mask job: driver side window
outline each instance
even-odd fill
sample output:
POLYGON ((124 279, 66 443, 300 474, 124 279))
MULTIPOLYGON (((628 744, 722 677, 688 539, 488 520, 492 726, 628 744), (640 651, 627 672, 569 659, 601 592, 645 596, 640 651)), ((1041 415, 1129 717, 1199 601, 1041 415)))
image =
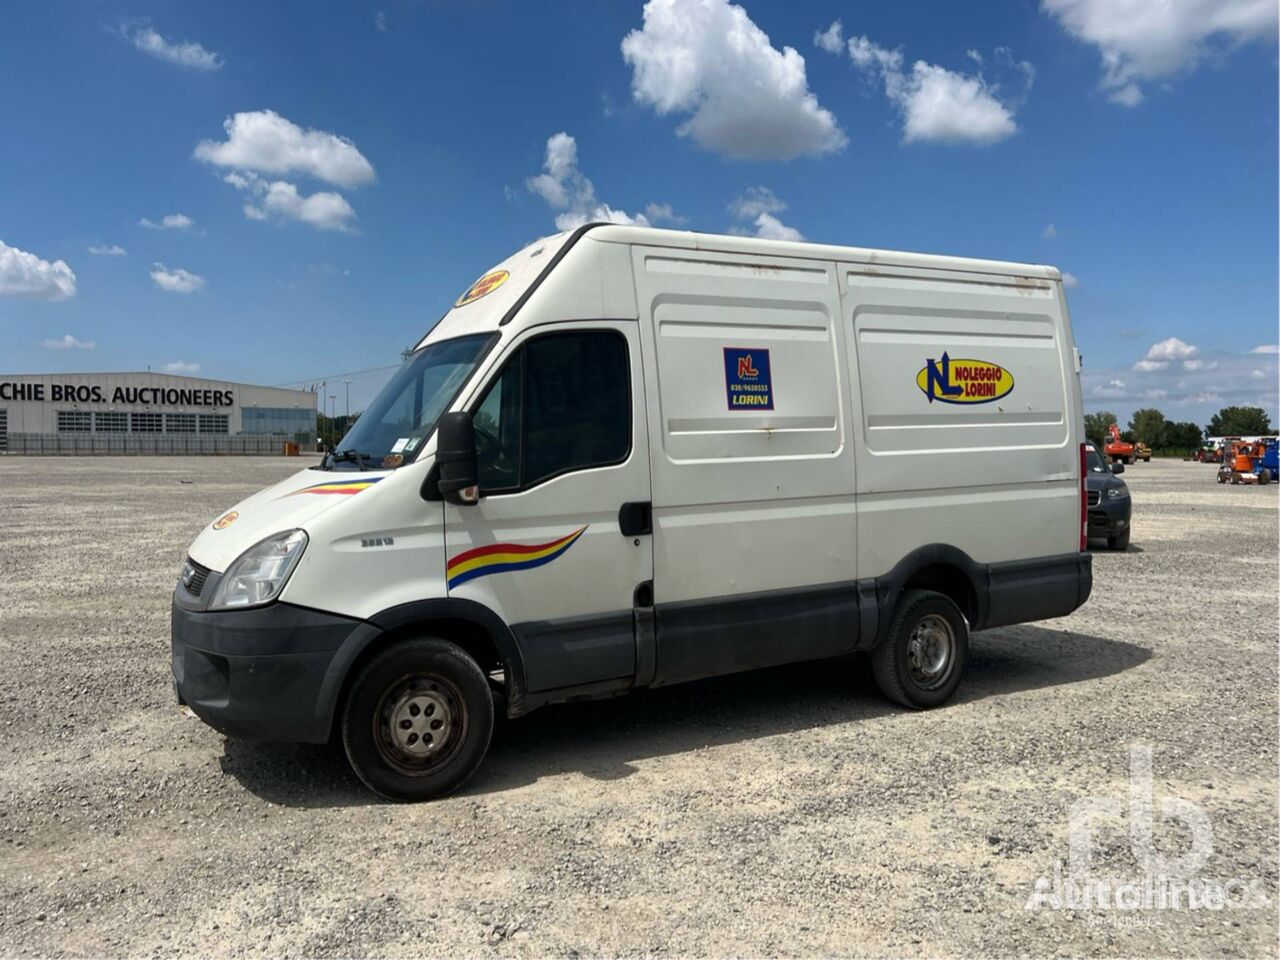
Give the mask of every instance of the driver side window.
POLYGON ((615 331, 585 331, 539 336, 527 342, 509 360, 474 412, 479 481, 482 492, 495 493, 525 489, 566 472, 620 463, 629 456, 631 445, 631 392, 626 340, 615 331))
POLYGON ((473 418, 476 437, 479 486, 486 491, 502 491, 519 487, 521 390, 523 375, 522 349, 507 365, 488 391, 473 418))

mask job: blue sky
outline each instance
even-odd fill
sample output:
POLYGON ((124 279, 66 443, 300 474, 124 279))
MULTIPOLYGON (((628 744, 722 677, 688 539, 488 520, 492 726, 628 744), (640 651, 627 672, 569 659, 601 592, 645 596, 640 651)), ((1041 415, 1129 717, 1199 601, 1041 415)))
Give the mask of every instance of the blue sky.
MULTIPOLYGON (((1277 421, 1276 353, 1277 329, 1276 5, 1258 0, 1136 0, 1122 23, 1109 0, 961 4, 667 0, 642 3, 388 3, 17 3, 0 34, 0 170, 0 371, 193 369, 212 377, 275 384, 391 364, 487 266, 560 224, 602 215, 710 231, 763 232, 837 243, 1052 263, 1076 279, 1067 296, 1086 365, 1086 406, 1127 413, 1146 404, 1200 423, 1225 403, 1261 403, 1277 421)), ((376 384, 358 377, 355 402, 376 384)))

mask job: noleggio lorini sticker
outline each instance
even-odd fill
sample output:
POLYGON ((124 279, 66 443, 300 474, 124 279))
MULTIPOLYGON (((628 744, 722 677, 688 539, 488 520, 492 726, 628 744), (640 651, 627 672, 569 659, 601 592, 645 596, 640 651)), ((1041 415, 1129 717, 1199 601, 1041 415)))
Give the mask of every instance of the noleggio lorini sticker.
POLYGON ((947 352, 943 352, 940 360, 929 358, 917 375, 916 383, 931 403, 935 401, 954 404, 975 404, 992 402, 1008 395, 1014 388, 1014 376, 1000 365, 985 360, 950 358, 947 352))

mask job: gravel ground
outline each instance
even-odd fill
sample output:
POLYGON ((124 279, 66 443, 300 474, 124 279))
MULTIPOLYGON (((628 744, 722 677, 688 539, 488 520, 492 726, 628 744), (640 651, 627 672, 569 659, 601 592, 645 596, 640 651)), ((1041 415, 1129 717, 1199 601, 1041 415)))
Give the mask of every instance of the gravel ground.
MULTIPOLYGON (((0 458, 0 948, 2 955, 854 955, 1275 955, 1277 948, 1277 489, 1216 486, 1212 466, 1159 461, 1128 468, 1135 501, 1135 545, 1125 554, 1096 554, 1093 599, 1071 618, 977 634, 958 699, 942 710, 912 715, 883 703, 856 664, 839 661, 763 671, 590 704, 548 708, 500 727, 487 763, 459 796, 413 807, 378 802, 326 747, 257 746, 228 741, 175 706, 168 681, 168 598, 187 545, 208 520, 245 495, 295 470, 298 462, 264 459, 32 459, 0 458), (1086 796, 1129 798, 1129 747, 1153 749, 1156 847, 1174 856, 1191 848, 1188 830, 1161 817, 1161 800, 1180 796, 1205 812, 1214 843, 1202 879, 1257 881, 1267 904, 1243 909, 1027 910, 1036 881, 1068 858, 1068 806, 1086 796)), ((1094 869, 1131 881, 1142 881, 1123 819, 1096 825, 1094 869)))

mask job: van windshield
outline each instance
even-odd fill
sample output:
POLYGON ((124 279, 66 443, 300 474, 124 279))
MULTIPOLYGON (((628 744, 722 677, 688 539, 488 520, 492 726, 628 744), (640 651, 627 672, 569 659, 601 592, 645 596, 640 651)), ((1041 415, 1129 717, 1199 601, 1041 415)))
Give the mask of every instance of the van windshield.
POLYGON ((325 457, 320 466, 324 470, 365 470, 392 469, 413 461, 441 415, 450 405, 497 337, 492 334, 480 334, 436 342, 415 352, 383 388, 332 452, 325 457))

